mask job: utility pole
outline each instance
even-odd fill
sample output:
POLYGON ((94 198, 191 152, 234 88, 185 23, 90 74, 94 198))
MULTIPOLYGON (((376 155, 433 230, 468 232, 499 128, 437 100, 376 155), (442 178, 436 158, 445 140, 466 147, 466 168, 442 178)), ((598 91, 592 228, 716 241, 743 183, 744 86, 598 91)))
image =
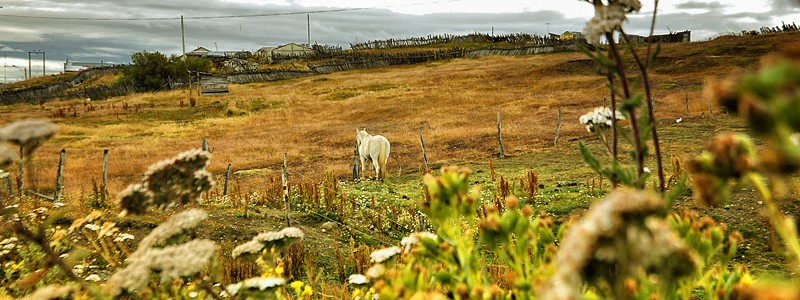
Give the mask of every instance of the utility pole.
POLYGON ((28 59, 29 63, 28 70, 28 78, 32 78, 32 71, 31 58, 31 54, 42 54, 42 64, 43 72, 42 76, 46 75, 45 56, 45 51, 35 50, 33 51, 29 51, 28 54, 28 59))
POLYGON ((310 49, 311 46, 310 41, 310 14, 307 14, 307 45, 310 49))
POLYGON ((181 16, 181 34, 182 46, 182 50, 183 58, 185 58, 186 51, 185 50, 185 41, 184 22, 184 18, 182 14, 181 16))

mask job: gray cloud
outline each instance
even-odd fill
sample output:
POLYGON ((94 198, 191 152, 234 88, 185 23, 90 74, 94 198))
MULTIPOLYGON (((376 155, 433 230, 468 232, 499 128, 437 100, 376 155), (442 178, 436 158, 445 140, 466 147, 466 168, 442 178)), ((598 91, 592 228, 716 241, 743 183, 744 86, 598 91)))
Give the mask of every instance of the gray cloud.
POLYGON ((715 2, 699 2, 691 1, 689 2, 682 3, 675 5, 675 8, 682 9, 701 9, 714 10, 723 9, 724 5, 719 2, 713 1, 715 2))
MULTIPOLYGON (((57 0, 4 0, 0 12, 0 49, 10 56, 27 59, 26 51, 37 50, 46 51, 48 60, 63 61, 68 58, 74 60, 128 62, 132 53, 144 50, 173 54, 181 53, 181 26, 179 16, 184 15, 186 51, 202 46, 210 49, 254 51, 265 46, 274 46, 290 42, 306 43, 306 11, 328 10, 335 7, 303 7, 287 0, 284 5, 238 3, 215 0, 137 1, 115 0, 57 0), (223 16, 263 15, 228 19, 223 16)), ((311 14, 311 43, 339 45, 348 48, 350 43, 380 39, 418 37, 433 34, 464 34, 476 32, 488 33, 494 28, 495 34, 516 33, 522 32, 544 34, 548 28, 551 32, 580 31, 588 18, 570 18, 558 11, 543 11, 500 14, 485 14, 445 13, 422 15, 409 15, 396 13, 386 9, 365 9, 311 14)), ((691 1, 674 5, 678 9, 700 9, 706 11, 699 13, 680 12, 658 15, 656 32, 692 30, 694 40, 700 40, 727 32, 756 29, 762 26, 774 26, 775 20, 798 12, 797 0, 770 0, 770 12, 724 14, 724 4, 717 1, 697 2, 691 1)), ((630 16, 627 32, 646 35, 650 26, 649 13, 630 16)))

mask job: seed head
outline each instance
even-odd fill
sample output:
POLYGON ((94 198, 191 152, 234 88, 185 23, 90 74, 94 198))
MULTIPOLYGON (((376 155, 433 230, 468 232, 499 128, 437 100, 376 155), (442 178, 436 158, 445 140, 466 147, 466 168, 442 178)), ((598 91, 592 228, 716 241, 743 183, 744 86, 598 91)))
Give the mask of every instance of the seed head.
POLYGON ((21 146, 25 155, 29 155, 44 142, 56 133, 57 127, 49 121, 40 119, 25 119, 10 123, 0 129, 0 141, 9 141, 18 145, 21 146))
POLYGON ((140 249, 142 250, 154 247, 162 247, 174 236, 195 228, 203 221, 207 219, 208 214, 202 210, 198 209, 192 209, 176 214, 166 221, 162 223, 141 241, 136 252, 135 252, 130 256, 136 256, 140 249))

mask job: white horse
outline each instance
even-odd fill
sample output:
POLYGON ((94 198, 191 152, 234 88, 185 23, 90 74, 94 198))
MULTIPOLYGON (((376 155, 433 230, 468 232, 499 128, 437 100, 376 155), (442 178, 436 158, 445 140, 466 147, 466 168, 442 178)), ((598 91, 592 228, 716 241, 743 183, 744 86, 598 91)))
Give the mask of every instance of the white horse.
POLYGON ((366 169, 365 160, 370 160, 375 170, 377 179, 381 180, 385 179, 386 169, 386 165, 388 161, 390 150, 390 142, 384 137, 379 135, 373 136, 367 133, 365 129, 363 130, 356 129, 359 155, 360 160, 362 177, 367 174, 365 172, 366 169))

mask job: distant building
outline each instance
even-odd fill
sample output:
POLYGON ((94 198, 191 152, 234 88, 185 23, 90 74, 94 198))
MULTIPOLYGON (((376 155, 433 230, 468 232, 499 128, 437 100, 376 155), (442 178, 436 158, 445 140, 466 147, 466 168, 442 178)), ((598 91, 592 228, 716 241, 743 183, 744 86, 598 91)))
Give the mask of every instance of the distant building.
POLYGON ((256 51, 255 57, 266 59, 271 64, 273 56, 296 56, 298 57, 310 54, 314 52, 314 49, 295 43, 290 43, 282 45, 275 47, 264 47, 256 51))
MULTIPOLYGON (((632 44, 642 44, 650 42, 655 43, 676 43, 691 42, 691 31, 687 30, 680 32, 671 32, 667 34, 653 35, 648 37, 636 35, 628 34, 627 37, 627 42, 630 42, 632 44)), ((619 43, 626 43, 626 39, 621 37, 619 43)))
POLYGON ((64 64, 64 72, 77 72, 88 69, 102 67, 106 67, 118 65, 117 63, 109 62, 102 62, 104 61, 96 62, 75 61, 71 61, 67 60, 64 64))
POLYGON ((565 31, 564 33, 560 35, 557 39, 564 41, 568 41, 585 39, 583 34, 582 32, 570 31, 565 31))
POLYGON ((222 60, 235 58, 242 59, 249 59, 253 54, 249 51, 212 51, 203 47, 199 47, 185 54, 187 56, 197 57, 222 60))
POLYGON ((187 53, 184 55, 191 56, 204 57, 206 54, 210 52, 210 50, 206 48, 202 47, 199 47, 187 53))

